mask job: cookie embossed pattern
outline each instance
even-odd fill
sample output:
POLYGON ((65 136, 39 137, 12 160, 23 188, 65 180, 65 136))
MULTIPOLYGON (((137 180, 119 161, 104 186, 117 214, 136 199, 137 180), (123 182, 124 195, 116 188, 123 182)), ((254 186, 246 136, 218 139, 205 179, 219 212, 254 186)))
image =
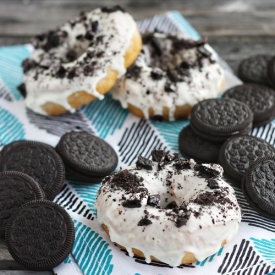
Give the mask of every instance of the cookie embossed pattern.
POLYGON ((11 254, 16 261, 29 268, 35 270, 46 270, 56 266, 62 262, 63 262, 71 250, 74 240, 74 228, 73 223, 68 213, 60 206, 50 201, 42 200, 34 200, 20 207, 11 217, 6 228, 5 240, 11 254))
POLYGON ((64 182, 65 173, 64 165, 60 157, 54 150, 51 146, 40 142, 28 141, 18 142, 9 144, 3 151, 1 155, 0 164, 0 172, 9 171, 17 171, 22 172, 28 175, 38 182, 43 189, 45 193, 47 199, 53 200, 60 191, 62 187, 64 182))

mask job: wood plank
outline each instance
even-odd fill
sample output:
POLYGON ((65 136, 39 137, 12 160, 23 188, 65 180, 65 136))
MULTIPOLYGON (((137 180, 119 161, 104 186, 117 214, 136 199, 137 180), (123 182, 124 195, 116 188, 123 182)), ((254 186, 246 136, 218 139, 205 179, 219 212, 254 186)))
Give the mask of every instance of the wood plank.
POLYGON ((275 54, 275 36, 271 37, 265 36, 254 37, 246 36, 241 37, 235 36, 226 36, 222 37, 209 37, 209 43, 217 52, 229 65, 235 73, 241 60, 249 56, 256 54, 275 54))
MULTIPOLYGON (((219 54, 231 67, 235 72, 237 68, 240 61, 246 57, 255 54, 263 53, 270 54, 275 54, 275 37, 264 36, 258 37, 245 36, 241 37, 237 36, 224 36, 222 37, 209 37, 209 43, 219 54)), ((23 37, 14 37, 6 38, 0 37, 0 45, 8 45, 28 43, 28 39, 23 37)))
POLYGON ((21 270, 25 268, 19 264, 15 262, 8 251, 3 239, 0 238, 0 270, 8 270, 6 269, 21 270))
MULTIPOLYGON (((124 5, 137 21, 155 14, 164 12, 168 10, 179 10, 196 29, 206 36, 210 36, 237 35, 241 36, 246 35, 266 35, 273 36, 275 32, 275 1, 268 0, 234 1, 188 0, 182 1, 178 0, 168 1, 160 1, 154 0, 150 1, 144 0, 140 1, 128 0, 121 0, 115 2, 124 5)), ((99 2, 94 0, 90 1, 80 1, 76 2, 71 0, 45 1, 31 0, 2 0, 0 12, 0 36, 20 35, 29 36, 54 28, 77 15, 80 10, 91 10, 98 7, 99 2)), ((113 1, 107 0, 102 0, 100 5, 112 5, 113 1)))

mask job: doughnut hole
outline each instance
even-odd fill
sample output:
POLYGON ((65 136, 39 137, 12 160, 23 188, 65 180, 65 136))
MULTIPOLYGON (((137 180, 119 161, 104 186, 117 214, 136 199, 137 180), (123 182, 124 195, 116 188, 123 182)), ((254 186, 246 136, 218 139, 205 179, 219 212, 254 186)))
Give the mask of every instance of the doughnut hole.
POLYGON ((177 205, 175 201, 173 201, 169 203, 163 208, 168 209, 172 209, 176 207, 177 205))
MULTIPOLYGON (((141 50, 142 44, 141 37, 138 29, 136 29, 130 42, 130 44, 127 49, 124 56, 124 65, 127 69, 135 60, 139 54, 141 50)), ((118 72, 110 67, 108 67, 106 71, 106 76, 99 81, 96 86, 96 90, 103 95, 111 89, 115 83, 118 76, 118 72)), ((77 91, 68 97, 67 100, 72 108, 77 108, 83 105, 88 104, 97 98, 84 90, 80 90, 82 91, 77 91)), ((50 101, 49 101, 41 106, 44 111, 49 115, 60 115, 66 113, 68 110, 61 105, 50 101)), ((79 51, 76 55, 81 55, 79 51)))

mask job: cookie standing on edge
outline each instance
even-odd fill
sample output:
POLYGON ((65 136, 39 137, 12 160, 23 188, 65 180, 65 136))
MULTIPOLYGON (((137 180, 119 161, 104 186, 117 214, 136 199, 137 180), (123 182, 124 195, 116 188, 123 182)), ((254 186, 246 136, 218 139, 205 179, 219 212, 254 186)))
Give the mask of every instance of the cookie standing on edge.
POLYGON ((268 218, 275 220, 275 187, 274 183, 275 177, 275 156, 269 157, 259 158, 256 162, 252 164, 246 172, 242 182, 242 186, 243 192, 248 202, 252 208, 256 210, 259 214, 268 218))
POLYGON ((190 125, 182 129, 179 136, 179 147, 180 151, 184 157, 189 158, 187 159, 193 158, 196 162, 201 163, 209 162, 216 163, 218 159, 219 153, 219 151, 222 145, 222 143, 212 142, 201 138, 193 132, 190 125))
POLYGON ((53 268, 60 264, 67 257, 71 250, 74 242, 75 235, 73 222, 68 213, 60 206, 50 201, 32 201, 21 206, 11 217, 6 228, 5 239, 9 252, 16 261, 29 269, 36 270, 48 270, 53 268))
POLYGON ((233 178, 239 183, 241 183, 245 171, 249 168, 250 164, 254 162, 258 159, 265 156, 275 156, 275 148, 270 144, 264 140, 256 137, 250 136, 239 136, 230 139, 225 142, 222 147, 220 151, 219 158, 219 162, 222 166, 227 174, 233 178))
POLYGON ((191 116, 190 123, 193 132, 202 138, 208 140, 216 142, 223 142, 229 138, 237 135, 244 134, 248 134, 252 127, 253 114, 249 107, 245 104, 239 101, 232 99, 218 99, 208 99, 200 102, 194 106, 191 112, 191 116))
POLYGON ((33 179, 26 174, 14 171, 10 171, 6 172, 0 173, 0 236, 4 238, 5 228, 8 220, 16 208, 20 207, 21 205, 30 201, 35 200, 45 199, 45 195, 42 189, 38 183, 33 179))
POLYGON ((247 83, 249 84, 239 85, 231 88, 224 92, 222 98, 228 98, 237 100, 247 104, 252 111, 254 116, 253 121, 253 126, 258 127, 267 124, 275 118, 275 91, 270 88, 266 86, 252 83, 247 83))
POLYGON ((239 78, 245 82, 250 82, 268 85, 269 83, 267 75, 267 70, 268 64, 272 57, 272 55, 258 54, 259 55, 254 55, 247 58, 243 60, 242 61, 239 65, 238 70, 238 74, 239 78))
POLYGON ((39 142, 33 141, 25 141, 23 142, 19 142, 10 146, 6 154, 1 155, 0 162, 0 172, 9 171, 17 171, 22 172, 28 175, 38 182, 44 191, 47 199, 53 200, 60 191, 64 183, 65 175, 65 169, 62 160, 52 147, 47 144, 39 142))
POLYGON ((69 132, 62 136, 59 142, 56 147, 56 150, 63 160, 65 164, 66 168, 66 172, 74 179, 92 183, 101 181, 101 179, 108 175, 115 170, 118 162, 118 158, 116 153, 112 147, 108 143, 101 139, 86 132, 69 132))

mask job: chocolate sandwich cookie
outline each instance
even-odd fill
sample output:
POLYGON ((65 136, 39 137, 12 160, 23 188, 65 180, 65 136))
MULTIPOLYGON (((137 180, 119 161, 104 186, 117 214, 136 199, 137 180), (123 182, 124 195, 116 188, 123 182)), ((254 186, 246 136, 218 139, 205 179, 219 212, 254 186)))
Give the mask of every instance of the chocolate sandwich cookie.
POLYGON ((222 145, 222 143, 212 142, 201 138, 193 132, 190 126, 190 125, 182 129, 179 136, 179 148, 181 153, 184 157, 189 159, 192 158, 198 163, 202 163, 209 162, 216 163, 218 159, 219 153, 219 151, 222 145))
POLYGON ((235 99, 244 103, 249 106, 253 113, 253 126, 258 127, 266 124, 273 120, 275 116, 275 91, 268 87, 260 84, 248 83, 250 84, 239 85, 232 88, 228 90, 224 93, 222 97, 225 98, 235 99))
POLYGON ((271 55, 260 54, 258 55, 254 55, 243 60, 240 64, 238 68, 238 74, 239 78, 245 82, 250 82, 268 85, 269 84, 267 74, 267 70, 268 64, 272 57, 271 55))
POLYGON ((250 164, 254 162, 258 159, 265 156, 275 156, 275 148, 264 140, 256 137, 250 136, 239 136, 230 139, 225 142, 222 147, 219 154, 219 162, 222 166, 227 174, 233 178, 239 183, 241 183, 243 175, 244 175, 246 170, 249 168, 250 164))
POLYGON ((81 178, 87 179, 86 182, 98 182, 98 179, 102 178, 108 175, 113 172, 116 167, 118 162, 118 158, 116 153, 112 147, 108 143, 101 139, 86 132, 69 132, 62 136, 57 146, 56 145, 56 150, 63 160, 65 164, 68 175, 72 174, 76 177, 81 174, 82 174, 81 178))
POLYGON ((248 134, 252 127, 253 114, 249 107, 245 104, 239 101, 232 99, 226 99, 224 98, 220 99, 208 99, 200 102, 195 105, 192 110, 191 113, 190 125, 194 133, 201 137, 201 138, 216 142, 223 142, 229 138, 237 135, 244 134, 248 134))
POLYGON ((275 89, 275 57, 274 55, 272 59, 271 57, 271 59, 268 63, 267 71, 268 81, 269 85, 275 89))
POLYGON ((100 183, 104 177, 105 176, 97 177, 93 176, 86 174, 85 174, 74 169, 73 168, 66 165, 65 169, 66 173, 66 178, 71 181, 73 181, 76 183, 100 183))
POLYGON ((19 141, 14 141, 4 146, 2 150, 0 152, 0 157, 7 153, 11 148, 20 143, 23 143, 27 141, 24 140, 17 140, 19 141))
POLYGON ((60 191, 64 183, 65 175, 65 169, 62 160, 52 147, 44 143, 33 141, 26 141, 24 142, 20 142, 9 147, 5 154, 1 155, 0 162, 0 172, 9 171, 17 171, 22 172, 28 175, 38 182, 44 191, 47 199, 53 200, 60 191))
POLYGON ((67 212, 60 206, 50 201, 39 201, 35 200, 23 205, 11 216, 5 231, 5 241, 12 257, 19 263, 29 269, 36 270, 48 270, 53 268, 60 264, 67 257, 71 250, 74 242, 74 226, 72 220, 67 212))
POLYGON ((5 228, 7 223, 14 210, 23 204, 33 200, 46 199, 43 191, 39 184, 33 179, 27 175, 19 172, 13 171, 6 172, 0 173, 0 236, 4 238, 5 228))
POLYGON ((259 214, 268 218, 275 220, 275 187, 274 183, 275 177, 275 156, 269 157, 260 158, 248 168, 243 178, 242 185, 243 192, 247 200, 251 207, 255 209, 259 214))

